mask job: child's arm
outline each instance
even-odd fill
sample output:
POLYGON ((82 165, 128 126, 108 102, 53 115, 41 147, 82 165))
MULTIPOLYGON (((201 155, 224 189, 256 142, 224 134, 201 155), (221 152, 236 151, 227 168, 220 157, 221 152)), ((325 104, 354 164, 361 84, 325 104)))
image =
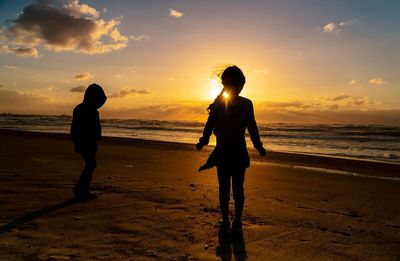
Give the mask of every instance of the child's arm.
POLYGON ((199 141, 196 146, 197 150, 201 150, 203 146, 207 145, 209 143, 209 139, 211 135, 215 125, 215 113, 212 111, 214 110, 210 110, 209 116, 203 131, 203 135, 199 140, 199 141))
POLYGON ((266 155, 266 151, 260 139, 259 133, 257 125, 254 114, 254 110, 253 105, 250 101, 249 119, 248 126, 248 130, 251 140, 253 144, 254 148, 256 148, 260 155, 262 156, 266 155))

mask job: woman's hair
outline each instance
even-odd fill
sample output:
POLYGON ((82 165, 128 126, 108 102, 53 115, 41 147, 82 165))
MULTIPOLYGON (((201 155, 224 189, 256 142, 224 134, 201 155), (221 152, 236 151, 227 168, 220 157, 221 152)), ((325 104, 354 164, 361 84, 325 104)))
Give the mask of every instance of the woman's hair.
MULTIPOLYGON (((223 94, 225 90, 229 90, 239 94, 243 88, 243 87, 245 83, 245 77, 241 69, 234 65, 230 65, 223 70, 223 72, 218 75, 221 79, 222 83, 224 87, 220 94, 216 97, 212 104, 209 105, 207 109, 209 112, 213 110, 217 104, 222 102, 223 98, 222 94, 223 94)), ((218 69, 213 68, 213 73, 215 73, 218 69)))
POLYGON ((240 92, 243 87, 245 83, 245 77, 241 69, 236 66, 228 66, 223 72, 221 76, 222 84, 227 87, 231 89, 231 88, 238 91, 238 93, 240 92))

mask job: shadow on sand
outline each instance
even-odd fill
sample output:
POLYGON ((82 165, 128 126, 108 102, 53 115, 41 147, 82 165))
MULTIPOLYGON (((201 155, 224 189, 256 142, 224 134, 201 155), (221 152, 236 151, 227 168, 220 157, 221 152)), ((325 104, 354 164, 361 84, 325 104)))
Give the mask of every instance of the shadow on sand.
POLYGON ((223 261, 228 261, 233 260, 238 261, 242 261, 247 259, 247 254, 244 241, 243 234, 237 235, 230 235, 221 231, 219 231, 218 236, 219 241, 219 245, 216 250, 216 255, 223 261))
POLYGON ((17 228, 38 218, 45 215, 63 208, 82 202, 83 201, 77 198, 72 198, 72 199, 53 205, 37 210, 29 212, 22 216, 15 219, 4 225, 0 227, 0 234, 4 234, 15 228, 17 228))

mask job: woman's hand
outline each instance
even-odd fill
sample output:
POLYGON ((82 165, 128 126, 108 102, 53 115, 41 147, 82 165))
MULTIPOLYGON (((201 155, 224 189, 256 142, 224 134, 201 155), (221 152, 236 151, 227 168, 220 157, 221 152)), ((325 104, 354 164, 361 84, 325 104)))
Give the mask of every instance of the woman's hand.
POLYGON ((196 144, 196 148, 197 150, 201 150, 204 145, 200 144, 202 143, 200 142, 196 144))
POLYGON ((266 149, 265 148, 261 146, 261 147, 256 148, 260 155, 261 156, 265 156, 266 154, 266 149))
POLYGON ((197 150, 201 150, 203 146, 207 145, 209 141, 203 137, 201 138, 200 138, 198 143, 196 144, 196 148, 197 150))

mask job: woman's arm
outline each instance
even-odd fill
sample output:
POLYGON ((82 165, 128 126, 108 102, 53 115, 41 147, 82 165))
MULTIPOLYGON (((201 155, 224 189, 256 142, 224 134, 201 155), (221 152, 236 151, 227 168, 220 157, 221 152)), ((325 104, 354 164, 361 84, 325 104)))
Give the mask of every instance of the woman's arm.
POLYGON ((258 129, 254 114, 254 110, 253 105, 250 101, 249 117, 248 126, 247 126, 250 137, 254 147, 255 148, 257 149, 261 156, 263 156, 266 154, 266 150, 265 150, 261 141, 260 138, 258 129))
POLYGON ((211 109, 205 126, 203 131, 203 135, 199 140, 199 141, 196 146, 197 150, 201 150, 201 148, 209 143, 209 139, 215 126, 215 113, 213 109, 211 109))

